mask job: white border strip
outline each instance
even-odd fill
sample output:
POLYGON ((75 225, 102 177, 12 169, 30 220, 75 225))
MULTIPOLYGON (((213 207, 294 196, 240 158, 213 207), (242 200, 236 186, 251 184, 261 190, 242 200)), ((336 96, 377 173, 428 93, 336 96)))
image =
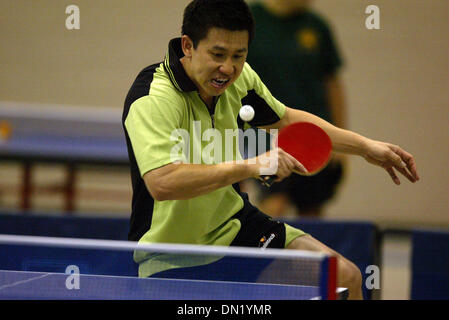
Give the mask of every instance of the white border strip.
MULTIPOLYGON (((50 273, 46 273, 35 277, 22 280, 12 283, 7 284, 0 286, 0 290, 17 286, 21 284, 27 283, 32 281, 47 277, 51 275, 50 273)), ((3 270, 2 271, 3 273, 3 270)))
POLYGON ((0 101, 0 118, 4 117, 15 118, 55 120, 82 121, 100 123, 121 124, 122 113, 122 109, 107 107, 76 106, 60 104, 50 104, 36 103, 18 102, 0 101))
POLYGON ((298 250, 277 249, 269 248, 265 249, 221 246, 203 245, 173 244, 158 244, 140 243, 128 241, 106 240, 49 237, 8 235, 0 234, 0 244, 40 246, 67 248, 92 249, 103 250, 126 251, 132 251, 137 250, 149 252, 181 254, 192 254, 215 255, 263 258, 276 258, 287 259, 300 258, 320 261, 328 255, 322 253, 298 250))

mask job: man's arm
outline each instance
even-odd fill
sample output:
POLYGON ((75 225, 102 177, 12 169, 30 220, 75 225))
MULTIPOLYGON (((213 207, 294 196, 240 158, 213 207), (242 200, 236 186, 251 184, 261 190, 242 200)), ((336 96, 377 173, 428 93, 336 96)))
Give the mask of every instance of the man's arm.
POLYGON ((339 128, 320 118, 310 113, 303 111, 290 108, 287 107, 285 114, 281 120, 272 125, 263 127, 263 129, 280 129, 292 123, 299 122, 310 122, 322 128, 329 136, 332 142, 333 147, 333 151, 362 156, 370 163, 377 165, 385 169, 389 174, 394 182, 399 185, 400 181, 395 172, 394 168, 412 182, 416 182, 419 178, 413 156, 398 146, 392 144, 370 139, 351 131, 339 128))
POLYGON ((269 151, 269 153, 276 152, 276 161, 270 161, 262 160, 258 157, 239 162, 227 162, 213 165, 201 164, 195 164, 173 163, 147 172, 143 177, 147 188, 153 198, 159 201, 170 200, 183 200, 188 199, 206 194, 218 189, 238 182, 250 178, 256 178, 260 176, 262 168, 271 168, 274 164, 277 177, 281 179, 291 174, 294 170, 300 172, 305 173, 306 169, 293 157, 279 148, 269 151))
POLYGON ((148 189, 153 198, 159 201, 170 200, 183 200, 209 193, 215 190, 253 176, 253 172, 256 168, 246 161, 240 164, 234 163, 223 163, 214 165, 196 164, 173 163, 153 170, 146 173, 143 178, 148 189))

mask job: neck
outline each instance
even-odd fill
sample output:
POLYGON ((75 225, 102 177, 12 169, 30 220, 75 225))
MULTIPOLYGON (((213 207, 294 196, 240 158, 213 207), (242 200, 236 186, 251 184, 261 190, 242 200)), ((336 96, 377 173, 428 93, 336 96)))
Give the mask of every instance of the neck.
POLYGON ((212 108, 214 97, 210 96, 209 96, 202 90, 200 85, 194 78, 190 70, 190 60, 188 60, 185 56, 179 59, 188 77, 190 78, 197 88, 199 93, 200 97, 206 105, 208 108, 212 108))
POLYGON ((213 96, 209 96, 205 97, 206 96, 199 91, 199 95, 202 101, 204 102, 208 109, 212 110, 214 103, 214 98, 213 96))
POLYGON ((291 1, 287 0, 264 0, 263 3, 265 7, 268 11, 274 15, 281 17, 286 17, 299 12, 303 11, 305 6, 301 6, 293 4, 292 3, 291 1))

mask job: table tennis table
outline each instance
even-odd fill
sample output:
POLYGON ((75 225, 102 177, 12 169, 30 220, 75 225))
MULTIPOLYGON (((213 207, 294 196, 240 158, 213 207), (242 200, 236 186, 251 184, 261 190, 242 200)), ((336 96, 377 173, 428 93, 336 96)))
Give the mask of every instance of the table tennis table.
POLYGON ((14 107, 6 105, 0 112, 0 120, 11 128, 11 133, 9 137, 0 139, 0 160, 18 162, 23 164, 21 187, 21 209, 25 211, 31 209, 31 196, 33 192, 33 168, 35 164, 40 163, 63 164, 66 169, 66 176, 63 186, 59 189, 63 192, 65 199, 65 212, 71 212, 75 210, 75 194, 77 170, 80 165, 120 166, 125 167, 129 166, 129 161, 124 133, 121 122, 121 117, 117 110, 88 111, 58 110, 54 107, 35 110, 17 111, 14 107))
MULTIPOLYGON (((319 287, 309 286, 240 282, 172 279, 92 275, 83 274, 79 275, 79 287, 67 286, 69 274, 0 270, 0 300, 317 300, 321 299, 319 292, 319 287)), ((339 299, 347 299, 347 288, 338 288, 337 295, 339 299)))

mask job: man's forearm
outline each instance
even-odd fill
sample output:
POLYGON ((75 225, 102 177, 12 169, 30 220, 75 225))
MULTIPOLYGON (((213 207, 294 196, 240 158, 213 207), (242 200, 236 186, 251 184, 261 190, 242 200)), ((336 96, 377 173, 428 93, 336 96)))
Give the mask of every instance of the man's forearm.
POLYGON ((285 126, 295 122, 310 122, 315 124, 322 128, 330 137, 333 145, 333 151, 359 155, 364 155, 367 138, 351 131, 339 128, 324 120, 310 113, 304 111, 288 108, 283 119, 282 127, 280 129, 285 126))
POLYGON ((145 175, 144 179, 150 192, 154 198, 160 201, 167 200, 182 200, 191 198, 206 194, 228 185, 236 183, 245 179, 253 177, 257 169, 255 164, 249 164, 247 160, 240 163, 230 162, 213 165, 199 164, 171 164, 158 169, 158 172, 151 172, 145 175))

